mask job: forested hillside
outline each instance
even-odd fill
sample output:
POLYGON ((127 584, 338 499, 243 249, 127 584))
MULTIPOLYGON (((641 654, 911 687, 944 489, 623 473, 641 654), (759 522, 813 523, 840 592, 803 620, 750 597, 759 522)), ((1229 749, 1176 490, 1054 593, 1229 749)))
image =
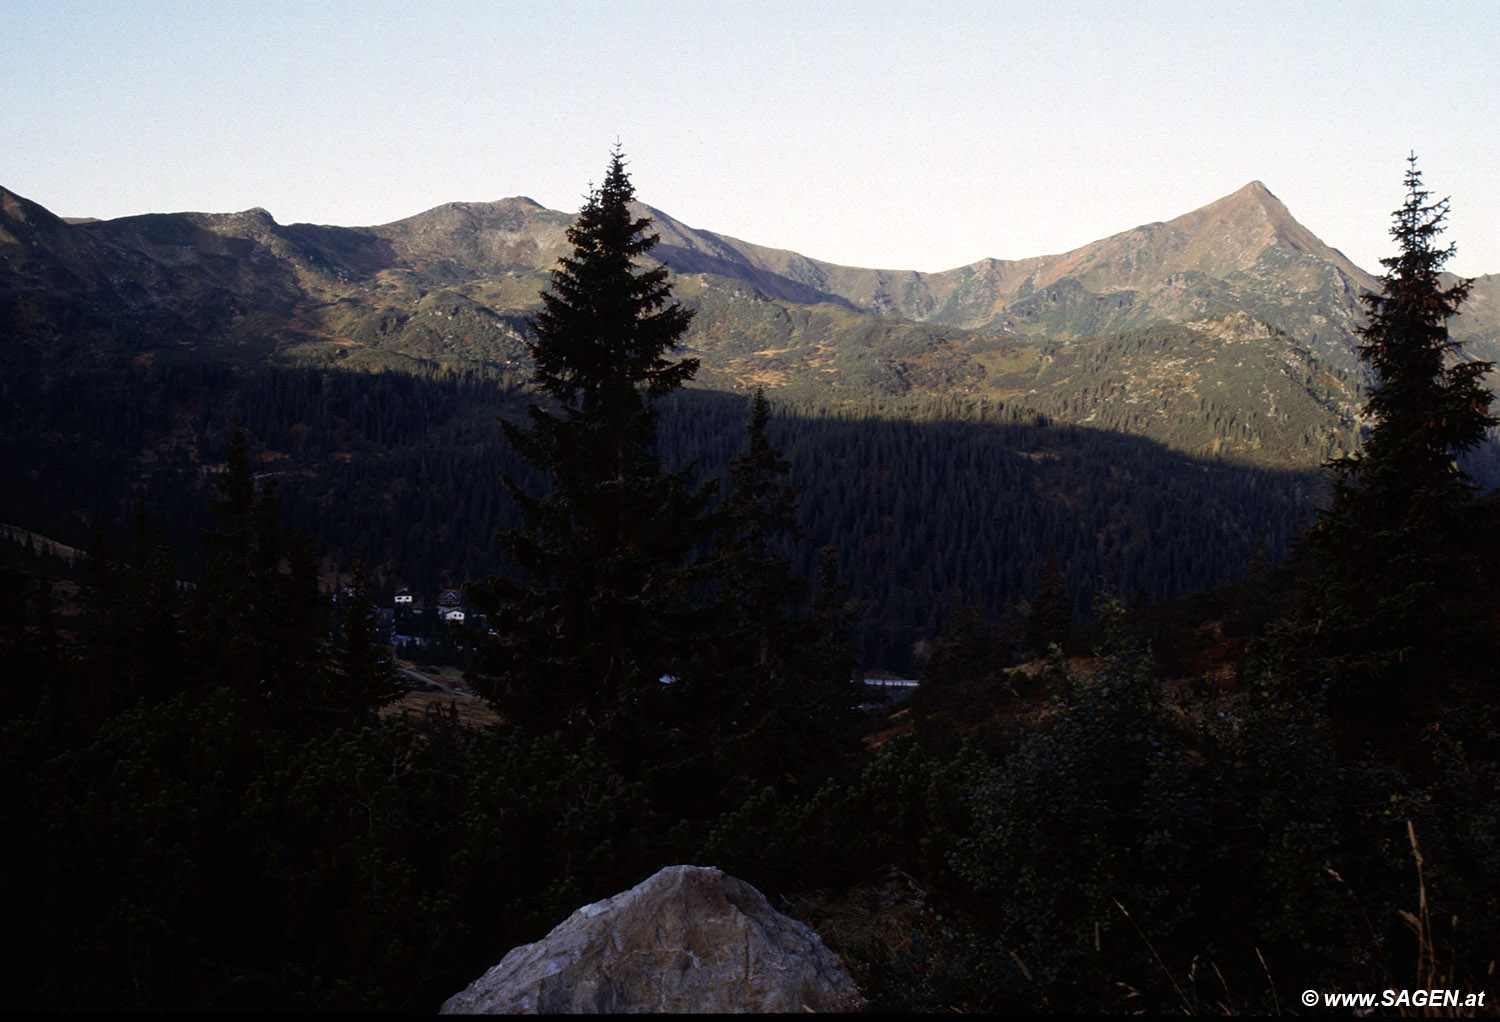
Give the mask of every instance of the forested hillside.
MULTIPOLYGON (((957 398, 872 398, 842 403, 776 401, 768 432, 791 459, 811 551, 831 544, 862 608, 858 631, 864 664, 906 671, 913 643, 934 640, 958 594, 978 600, 993 611, 1030 602, 1049 550, 1063 563, 1075 614, 1084 615, 1105 590, 1160 600, 1234 579, 1253 555, 1280 556, 1302 512, 1319 494, 1316 476, 1181 455, 1163 444, 1094 426, 1074 426, 1001 402, 957 398)), ((347 570, 362 550, 378 594, 406 584, 428 593, 500 570, 495 532, 517 525, 516 510, 500 483, 505 473, 530 478, 499 434, 497 416, 516 417, 527 395, 511 376, 430 366, 428 374, 268 368, 253 371, 161 358, 125 360, 59 376, 13 363, 5 384, 0 518, 86 550, 101 540, 116 551, 128 546, 138 505, 147 507, 172 535, 192 536, 205 526, 202 508, 237 427, 246 430, 257 477, 276 481, 292 522, 315 540, 327 575, 347 570)), ((688 390, 665 404, 660 432, 663 461, 718 479, 736 451, 748 406, 744 397, 688 390)), ((817 572, 812 553, 802 552, 797 568, 808 578, 817 572)), ((181 575, 196 574, 196 554, 184 549, 181 575)))

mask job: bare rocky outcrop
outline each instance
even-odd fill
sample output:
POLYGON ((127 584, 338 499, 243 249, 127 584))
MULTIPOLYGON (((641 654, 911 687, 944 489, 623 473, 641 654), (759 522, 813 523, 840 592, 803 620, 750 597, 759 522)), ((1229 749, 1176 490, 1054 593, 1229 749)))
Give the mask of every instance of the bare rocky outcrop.
POLYGON ((864 1006, 860 994, 838 959, 810 928, 775 911, 757 889, 715 868, 682 865, 667 867, 626 892, 579 909, 541 941, 516 947, 478 980, 443 1004, 443 1014, 850 1011, 864 1006))

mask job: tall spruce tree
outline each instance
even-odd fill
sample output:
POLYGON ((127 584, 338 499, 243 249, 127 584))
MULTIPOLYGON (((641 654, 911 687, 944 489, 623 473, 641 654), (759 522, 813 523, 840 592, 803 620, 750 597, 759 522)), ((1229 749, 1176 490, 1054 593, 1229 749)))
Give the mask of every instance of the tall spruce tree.
POLYGON ((528 494, 511 478, 505 485, 523 513, 524 527, 500 537, 523 577, 495 579, 470 591, 494 630, 473 659, 476 680, 510 721, 533 728, 597 731, 638 717, 673 673, 693 634, 694 547, 703 539, 709 490, 692 491, 687 470, 666 472, 655 451, 656 401, 693 377, 697 359, 669 359, 693 314, 672 301, 666 267, 638 268, 635 263, 658 243, 649 219, 631 212, 634 191, 618 148, 602 184, 589 197, 567 235, 574 253, 560 260, 533 326, 534 382, 551 403, 528 405, 526 426, 501 423, 510 445, 550 477, 550 491, 544 498, 528 494))
POLYGON ((1486 607, 1495 576, 1488 511, 1456 459, 1481 443, 1496 423, 1484 377, 1493 364, 1467 358, 1446 327, 1470 291, 1470 280, 1445 283, 1439 272, 1456 247, 1436 245, 1449 211, 1448 200, 1431 201, 1412 155, 1405 178, 1406 196, 1390 228, 1400 252, 1386 259, 1381 293, 1365 295, 1369 316, 1358 351, 1375 376, 1364 413, 1369 423, 1359 452, 1334 462, 1331 506, 1319 514, 1308 541, 1312 572, 1304 607, 1280 645, 1304 683, 1328 686, 1329 710, 1362 738, 1392 735, 1431 718, 1471 667, 1493 653, 1494 637, 1486 607))
POLYGON ((757 389, 752 399, 751 418, 747 426, 747 451, 730 463, 730 489, 718 517, 717 540, 720 584, 726 608, 734 618, 729 630, 739 635, 738 654, 747 662, 766 668, 788 655, 785 643, 805 594, 806 584, 792 577, 791 562, 781 544, 800 537, 797 489, 785 481, 791 466, 766 436, 771 409, 762 389, 757 389))
POLYGON ((378 615, 369 594, 362 555, 356 555, 350 584, 337 596, 338 611, 334 639, 323 664, 322 687, 316 708, 328 722, 353 729, 373 721, 379 708, 399 697, 401 689, 394 672, 390 649, 380 632, 378 615))
POLYGON ((817 601, 806 607, 807 583, 794 575, 786 547, 803 537, 798 521, 798 488, 787 481, 791 466, 767 435, 771 406, 759 388, 752 399, 746 451, 730 463, 730 489, 716 517, 714 572, 718 588, 714 635, 685 685, 690 729, 709 747, 732 796, 769 786, 781 790, 811 790, 849 749, 853 708, 860 696, 852 682, 853 661, 836 607, 842 593, 829 557, 817 601))
POLYGON ((246 698, 255 711, 286 721, 301 719, 318 670, 327 623, 326 607, 318 589, 316 558, 310 539, 283 523, 274 478, 257 490, 244 431, 237 430, 232 438, 225 469, 216 482, 221 496, 209 504, 214 524, 202 537, 205 564, 186 614, 188 656, 198 684, 209 689, 223 684, 246 698))
POLYGON ((1456 250, 1456 244, 1438 248, 1435 243, 1450 210, 1447 198, 1430 203, 1413 155, 1405 178, 1407 194, 1390 231, 1400 247, 1399 255, 1383 259, 1382 293, 1364 296, 1371 320, 1361 331, 1360 355, 1374 372, 1377 380, 1364 412, 1371 421, 1361 452, 1334 463, 1339 498, 1325 520, 1344 514, 1341 503, 1367 516, 1367 523, 1387 527, 1409 519, 1413 512, 1446 514, 1472 497, 1475 487, 1454 459, 1480 444, 1497 419, 1489 413, 1492 397, 1483 380, 1494 364, 1466 358, 1459 344, 1451 338, 1446 324, 1467 298, 1473 282, 1463 279, 1444 287, 1439 271, 1456 250))
POLYGON ((921 675, 921 686, 917 693, 919 706, 934 709, 951 705, 958 688, 966 683, 983 680, 996 674, 1005 664, 996 634, 981 603, 960 593, 955 598, 946 631, 939 638, 935 649, 921 675))
POLYGON ((1072 608, 1064 574, 1057 557, 1055 548, 1049 548, 1048 555, 1041 572, 1036 593, 1026 622, 1024 638, 1035 656, 1046 656, 1051 645, 1066 646, 1072 629, 1072 608))

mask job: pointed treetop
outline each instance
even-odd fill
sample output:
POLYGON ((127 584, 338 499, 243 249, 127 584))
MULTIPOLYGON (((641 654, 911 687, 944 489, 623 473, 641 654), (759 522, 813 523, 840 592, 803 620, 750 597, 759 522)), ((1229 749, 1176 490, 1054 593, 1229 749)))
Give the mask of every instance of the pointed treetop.
POLYGON ((1438 250, 1432 243, 1442 231, 1449 212, 1449 199, 1445 197, 1435 202, 1427 202, 1431 193, 1422 187, 1422 177, 1413 151, 1408 157, 1408 168, 1405 174, 1406 199, 1395 213, 1389 233, 1400 245, 1400 252, 1395 256, 1383 258, 1380 262, 1391 271, 1388 277, 1409 278, 1436 274, 1444 263, 1457 251, 1455 243, 1438 250))
POLYGON ((1365 409, 1372 422, 1360 455, 1335 463, 1342 475, 1356 471, 1371 485, 1403 507, 1406 493, 1427 486, 1469 485, 1453 458, 1477 446, 1497 420, 1488 413, 1492 398, 1483 380, 1492 364, 1465 358, 1446 327, 1468 295, 1472 282, 1464 279, 1445 287, 1439 271, 1456 247, 1435 245, 1447 219, 1449 199, 1431 201, 1412 153, 1405 176, 1406 200, 1393 214, 1391 233, 1399 245, 1398 253, 1381 261, 1387 269, 1380 292, 1364 296, 1370 320, 1362 330, 1358 352, 1378 377, 1365 409))
POLYGON ((635 196, 623 152, 616 146, 602 185, 594 189, 566 235, 574 253, 561 259, 542 298, 544 307, 533 320, 538 338, 528 347, 536 365, 535 381, 556 400, 589 412, 613 403, 619 408, 625 392, 640 388, 649 400, 660 396, 689 381, 697 368, 697 359, 668 360, 693 315, 673 301, 666 267, 636 268, 635 261, 659 243, 649 217, 635 217, 629 207, 635 196))

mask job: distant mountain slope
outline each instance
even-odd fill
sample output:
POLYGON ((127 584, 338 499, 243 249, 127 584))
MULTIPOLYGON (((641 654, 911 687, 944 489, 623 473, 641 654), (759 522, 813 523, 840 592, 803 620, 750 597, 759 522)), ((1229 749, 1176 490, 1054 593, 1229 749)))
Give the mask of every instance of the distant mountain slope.
MULTIPOLYGON (((693 228, 647 206, 662 240, 655 253, 675 273, 677 295, 698 313, 685 346, 702 360, 701 384, 731 389, 758 384, 838 400, 869 394, 949 394, 1001 398, 1068 419, 1141 432, 1191 453, 1216 453, 1303 465, 1350 445, 1361 375, 1352 349, 1362 314, 1358 296, 1379 282, 1302 226, 1263 184, 1254 181, 1229 196, 1169 221, 1137 227, 1065 253, 1011 261, 989 259, 938 273, 847 267, 693 228)), ((44 360, 87 360, 105 351, 176 352, 238 363, 327 364, 398 368, 422 363, 479 364, 525 374, 527 321, 566 242, 571 217, 523 198, 447 204, 390 224, 351 228, 278 223, 263 209, 230 214, 177 213, 70 223, 0 188, 0 314, 11 336, 44 360)), ((1485 359, 1500 353, 1500 279, 1481 278, 1454 332, 1485 359)))
POLYGON ((1167 322, 1184 322, 1248 311, 1272 327, 1327 349, 1347 341, 1358 316, 1358 294, 1378 286, 1377 280, 1301 226, 1261 182, 1252 182, 1233 194, 1169 222, 1144 225, 1063 254, 1012 261, 990 259, 938 273, 842 267, 684 227, 664 215, 662 258, 681 272, 710 272, 751 283, 766 274, 813 291, 819 300, 843 301, 860 311, 983 332, 1074 339, 1105 335, 1167 322))
POLYGON ((1471 356, 1493 361, 1500 361, 1500 274, 1489 274, 1474 279, 1468 300, 1464 304, 1459 317, 1450 324, 1450 334, 1468 348, 1471 356))

